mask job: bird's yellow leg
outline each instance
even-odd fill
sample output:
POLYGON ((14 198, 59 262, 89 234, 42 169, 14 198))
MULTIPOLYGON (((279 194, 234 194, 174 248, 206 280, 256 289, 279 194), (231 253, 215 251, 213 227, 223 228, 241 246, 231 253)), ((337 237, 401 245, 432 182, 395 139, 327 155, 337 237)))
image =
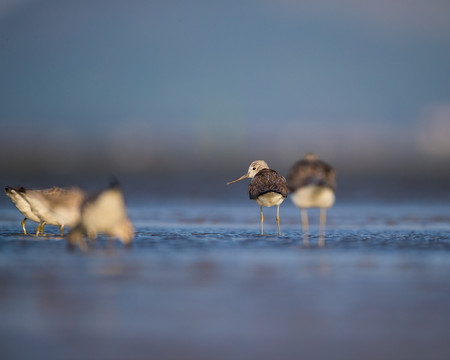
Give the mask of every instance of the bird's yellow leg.
POLYGON ((279 216, 279 205, 277 205, 277 216, 276 218, 278 227, 279 235, 280 237, 281 235, 280 225, 279 216))
POLYGON ((261 235, 263 235, 263 224, 264 218, 263 213, 262 206, 260 206, 261 218, 261 235))
POLYGON ((320 211, 320 216, 319 235, 319 247, 323 247, 325 243, 325 232, 326 214, 326 210, 325 208, 321 208, 320 211))
POLYGON ((301 213, 302 224, 303 238, 303 244, 306 246, 308 246, 309 242, 308 227, 308 218, 307 211, 304 207, 300 209, 301 213))
POLYGON ((302 228, 304 233, 308 233, 308 219, 307 210, 305 208, 301 208, 301 210, 302 228))
POLYGON ((94 231, 90 229, 90 230, 87 231, 88 238, 92 240, 96 239, 97 237, 97 233, 94 231))
POLYGON ((22 222, 21 222, 23 229, 24 234, 27 235, 25 224, 25 223, 27 219, 28 218, 24 218, 22 222))
POLYGON ((60 227, 61 237, 63 237, 64 233, 64 225, 61 225, 60 227))
POLYGON ((41 235, 44 235, 44 223, 45 225, 44 221, 41 225, 41 235))
POLYGON ((36 235, 37 236, 39 236, 39 234, 41 230, 41 223, 39 223, 37 228, 36 235))

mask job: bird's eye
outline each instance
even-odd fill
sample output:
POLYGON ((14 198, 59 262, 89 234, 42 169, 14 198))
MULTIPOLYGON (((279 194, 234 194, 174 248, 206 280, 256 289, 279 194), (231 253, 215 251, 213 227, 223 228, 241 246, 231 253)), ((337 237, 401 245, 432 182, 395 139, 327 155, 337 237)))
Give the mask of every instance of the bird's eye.
POLYGON ((256 167, 254 167, 253 170, 256 170, 256 167))

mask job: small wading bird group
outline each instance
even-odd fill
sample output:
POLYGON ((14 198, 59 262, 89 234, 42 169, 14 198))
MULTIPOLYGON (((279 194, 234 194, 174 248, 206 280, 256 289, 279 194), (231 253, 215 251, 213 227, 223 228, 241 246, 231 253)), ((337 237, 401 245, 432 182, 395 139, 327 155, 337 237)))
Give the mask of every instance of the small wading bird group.
MULTIPOLYGON (((78 244, 82 249, 86 249, 85 237, 95 239, 100 233, 119 238, 124 244, 130 244, 134 237, 134 228, 127 214, 123 193, 119 185, 115 183, 108 188, 96 194, 89 196, 83 191, 77 188, 64 189, 56 187, 40 190, 6 187, 6 194, 10 197, 24 217, 22 224, 24 234, 27 234, 25 224, 27 219, 38 223, 36 235, 44 234, 44 225, 55 225, 60 227, 61 238, 64 234, 64 226, 71 227, 68 237, 69 246, 78 244)), ((253 161, 250 165, 247 173, 235 180, 226 184, 232 184, 247 178, 252 179, 248 188, 249 197, 260 206, 261 234, 264 235, 264 225, 263 207, 277 206, 277 216, 278 234, 281 235, 279 211, 279 207, 290 192, 293 203, 300 208, 304 242, 308 243, 308 221, 307 208, 320 208, 319 245, 324 246, 324 233, 326 218, 326 210, 334 204, 335 198, 335 173, 332 167, 320 159, 314 154, 308 153, 291 168, 287 180, 274 170, 270 169, 266 162, 262 160, 253 161)))
POLYGON ((264 232, 263 227, 264 218, 263 213, 263 207, 268 207, 277 206, 277 222, 279 235, 281 235, 279 216, 279 207, 290 191, 293 203, 300 208, 304 242, 308 244, 308 223, 307 208, 320 208, 319 246, 324 246, 324 235, 326 219, 326 210, 334 204, 335 198, 334 192, 336 184, 335 177, 335 172, 331 166, 318 158, 315 154, 308 153, 292 167, 288 176, 288 180, 274 170, 270 169, 265 161, 261 160, 253 161, 250 165, 247 173, 236 180, 226 183, 231 184, 247 178, 252 178, 248 190, 250 199, 255 200, 260 207, 261 225, 261 236, 264 232))
POLYGON ((78 244, 81 249, 86 249, 85 237, 87 236, 91 239, 95 239, 100 233, 116 237, 125 244, 130 244, 134 237, 134 231, 133 226, 127 214, 124 198, 121 188, 117 183, 113 183, 107 189, 89 196, 83 191, 77 188, 64 189, 57 187, 39 190, 32 190, 21 187, 17 188, 5 187, 6 194, 10 197, 24 217, 22 224, 24 234, 27 234, 25 223, 27 219, 38 223, 36 236, 44 234, 44 225, 55 225, 60 227, 61 238, 64 234, 64 226, 71 227, 68 237, 68 243, 72 246, 78 244))

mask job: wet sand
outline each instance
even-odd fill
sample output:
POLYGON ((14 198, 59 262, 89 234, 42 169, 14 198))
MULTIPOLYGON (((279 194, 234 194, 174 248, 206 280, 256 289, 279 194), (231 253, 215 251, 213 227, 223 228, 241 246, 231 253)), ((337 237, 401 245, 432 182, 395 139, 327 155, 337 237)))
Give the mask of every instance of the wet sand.
MULTIPOLYGON (((310 246, 304 247, 299 229, 299 213, 292 207, 283 208, 281 214, 283 237, 276 236, 275 213, 268 209, 265 222, 267 235, 259 236, 259 209, 255 206, 198 204, 141 206, 131 204, 130 214, 136 225, 137 236, 132 248, 124 248, 120 243, 102 238, 91 245, 88 253, 68 250, 56 227, 47 227, 48 234, 44 239, 21 235, 20 216, 12 206, 0 208, 0 359, 235 359, 325 358, 342 359, 447 359, 450 355, 450 225, 447 207, 336 206, 330 213, 325 249, 317 248, 317 215, 311 214, 310 246)), ((29 230, 35 229, 35 224, 29 223, 29 230)))

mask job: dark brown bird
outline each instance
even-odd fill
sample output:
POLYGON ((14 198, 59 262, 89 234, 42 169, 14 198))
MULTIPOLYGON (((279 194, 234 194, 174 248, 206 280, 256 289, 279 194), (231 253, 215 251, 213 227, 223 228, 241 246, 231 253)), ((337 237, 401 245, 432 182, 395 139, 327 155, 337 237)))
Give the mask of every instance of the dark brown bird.
POLYGON ((308 225, 307 208, 320 208, 320 232, 322 236, 318 244, 323 246, 323 236, 326 219, 326 209, 330 207, 334 204, 335 199, 336 177, 334 169, 328 164, 318 158, 315 154, 310 153, 306 155, 292 167, 288 176, 288 184, 289 188, 293 193, 291 197, 292 201, 301 210, 302 226, 305 235, 308 231, 308 225))
POLYGON ((256 201, 260 207, 261 217, 261 235, 263 235, 263 206, 268 207, 276 205, 277 207, 277 220, 279 236, 281 233, 279 219, 279 206, 287 196, 289 192, 285 178, 275 171, 270 169, 265 161, 261 160, 257 160, 252 162, 249 167, 247 174, 246 174, 235 180, 226 184, 231 184, 246 178, 252 178, 248 191, 250 199, 256 201))

